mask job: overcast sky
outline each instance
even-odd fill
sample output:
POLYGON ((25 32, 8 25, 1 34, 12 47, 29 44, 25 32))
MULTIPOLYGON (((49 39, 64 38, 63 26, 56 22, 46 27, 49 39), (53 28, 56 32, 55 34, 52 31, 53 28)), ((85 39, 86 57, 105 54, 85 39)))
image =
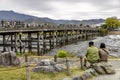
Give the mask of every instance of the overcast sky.
POLYGON ((54 19, 67 19, 71 20, 72 19, 76 20, 89 19, 104 18, 104 19, 108 17, 115 16, 118 18, 120 18, 120 0, 0 0, 0 10, 11 10, 21 13, 28 14, 40 17, 48 17, 54 19))

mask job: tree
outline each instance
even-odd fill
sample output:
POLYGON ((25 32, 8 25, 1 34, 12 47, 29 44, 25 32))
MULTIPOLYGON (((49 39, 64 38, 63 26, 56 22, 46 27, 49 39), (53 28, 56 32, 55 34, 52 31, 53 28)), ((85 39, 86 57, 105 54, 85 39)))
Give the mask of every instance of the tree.
POLYGON ((104 28, 100 27, 99 30, 101 36, 102 36, 106 35, 108 30, 104 28))
POLYGON ((106 19, 105 22, 106 27, 108 30, 118 28, 120 25, 120 24, 119 20, 115 17, 110 17, 106 19))
POLYGON ((102 24, 101 27, 101 28, 106 29, 108 28, 106 24, 102 24))
POLYGON ((119 27, 120 27, 120 21, 115 17, 110 17, 105 20, 105 24, 102 24, 100 28, 99 29, 99 30, 102 36, 103 35, 108 34, 106 33, 110 30, 111 30, 115 29, 119 27))
POLYGON ((80 24, 80 26, 83 26, 83 24, 80 24))

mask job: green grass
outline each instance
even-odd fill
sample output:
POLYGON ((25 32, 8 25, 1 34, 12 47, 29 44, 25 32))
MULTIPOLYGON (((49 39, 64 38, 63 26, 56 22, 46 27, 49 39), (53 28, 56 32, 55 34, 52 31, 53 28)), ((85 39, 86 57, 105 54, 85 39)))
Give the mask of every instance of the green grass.
MULTIPOLYGON (((66 71, 55 73, 39 73, 41 72, 38 73, 32 72, 33 67, 30 68, 31 74, 30 72, 31 76, 31 80, 62 80, 64 78, 68 77, 72 77, 76 75, 80 75, 83 74, 84 71, 83 71, 79 69, 71 69, 71 75, 69 76, 67 76, 66 71)), ((21 67, 11 67, 3 68, 5 67, 0 67, 0 80, 26 80, 26 69, 21 67)))
MULTIPOLYGON (((30 68, 31 80, 62 80, 63 78, 76 76, 77 75, 81 75, 85 72, 84 71, 78 68, 72 68, 71 71, 71 75, 69 76, 68 77, 66 71, 64 71, 56 73, 39 73, 41 72, 38 73, 32 72, 32 70, 35 65, 30 65, 31 67, 30 68)), ((0 67, 0 80, 26 80, 26 70, 24 66, 24 65, 20 67, 0 67)), ((48 59, 53 59, 53 56, 28 56, 33 58, 48 59)), ((114 56, 109 56, 109 59, 114 59, 112 60, 116 59, 120 59, 120 58, 112 57, 114 56)), ((73 60, 77 60, 80 58, 72 57, 74 58, 69 58, 73 60)), ((94 77, 93 77, 89 80, 94 80, 94 77)), ((61 59, 60 57, 59 59, 61 59)), ((63 58, 62 59, 63 61, 63 58)))

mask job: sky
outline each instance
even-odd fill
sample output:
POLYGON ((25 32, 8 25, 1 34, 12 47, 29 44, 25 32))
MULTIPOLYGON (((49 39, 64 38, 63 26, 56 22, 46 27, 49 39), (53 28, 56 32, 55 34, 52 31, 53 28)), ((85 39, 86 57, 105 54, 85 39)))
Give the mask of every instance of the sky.
POLYGON ((91 19, 97 19, 101 18, 105 19, 109 17, 116 16, 118 18, 120 18, 120 0, 0 0, 0 10, 13 10, 13 11, 21 13, 35 16, 40 17, 47 17, 49 18, 59 20, 57 19, 72 20, 79 20, 88 19, 86 20, 91 19))

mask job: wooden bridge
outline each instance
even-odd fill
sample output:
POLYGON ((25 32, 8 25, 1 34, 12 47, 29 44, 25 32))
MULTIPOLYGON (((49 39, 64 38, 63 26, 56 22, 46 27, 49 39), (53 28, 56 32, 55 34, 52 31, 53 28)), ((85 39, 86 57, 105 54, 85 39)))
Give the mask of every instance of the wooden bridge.
POLYGON ((89 39, 93 39, 94 37, 99 35, 99 32, 97 28, 86 27, 82 27, 77 25, 45 25, 34 25, 25 26, 21 25, 17 25, 15 26, 11 26, 6 28, 6 27, 1 26, 0 29, 0 43, 1 51, 9 51, 7 50, 19 52, 21 53, 28 52, 30 53, 33 52, 37 53, 37 55, 42 55, 54 48, 63 46, 69 44, 79 41, 87 40, 89 39))

